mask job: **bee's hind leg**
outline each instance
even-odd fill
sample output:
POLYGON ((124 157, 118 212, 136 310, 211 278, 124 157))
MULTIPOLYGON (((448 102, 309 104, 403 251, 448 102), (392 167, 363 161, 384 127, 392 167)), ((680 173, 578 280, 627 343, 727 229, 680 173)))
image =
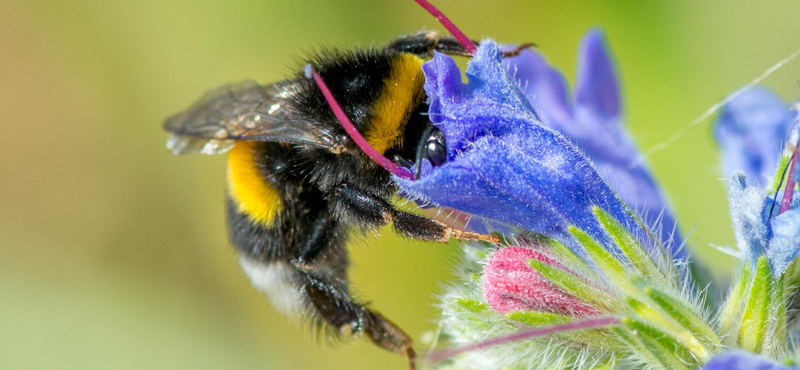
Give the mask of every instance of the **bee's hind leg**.
POLYGON ((351 298, 347 290, 347 283, 342 279, 324 273, 320 274, 307 269, 300 268, 298 271, 300 288, 318 317, 333 329, 342 334, 355 333, 363 333, 375 344, 390 351, 406 356, 409 362, 409 369, 415 369, 416 352, 413 350, 411 338, 401 329, 378 312, 373 311, 351 298))

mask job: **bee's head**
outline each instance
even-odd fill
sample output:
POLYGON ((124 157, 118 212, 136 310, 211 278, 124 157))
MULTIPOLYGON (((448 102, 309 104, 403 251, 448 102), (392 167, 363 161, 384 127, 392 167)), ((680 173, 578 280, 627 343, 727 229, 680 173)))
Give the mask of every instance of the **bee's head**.
MULTIPOLYGON (((328 87, 318 73, 314 69, 310 63, 305 66, 305 77, 314 80, 337 118, 349 136, 367 156, 390 173, 401 179, 414 180, 418 178, 425 159, 431 166, 439 166, 447 161, 447 150, 444 134, 428 120, 427 111, 428 105, 424 103, 419 104, 412 114, 405 126, 402 148, 384 148, 380 151, 373 147, 368 140, 364 138, 348 117, 336 100, 328 87)), ((470 54, 474 54, 478 47, 440 11, 426 0, 414 0, 436 18, 470 54)))

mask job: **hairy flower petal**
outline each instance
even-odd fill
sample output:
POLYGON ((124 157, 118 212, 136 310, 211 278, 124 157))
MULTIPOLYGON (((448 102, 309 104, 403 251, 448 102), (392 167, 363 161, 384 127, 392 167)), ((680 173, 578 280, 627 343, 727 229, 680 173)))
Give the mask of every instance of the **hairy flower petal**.
POLYGON ((592 30, 584 37, 581 44, 581 55, 579 59, 578 86, 576 90, 576 109, 587 109, 594 115, 612 119, 619 117, 620 109, 618 85, 613 64, 607 52, 602 30, 592 30))
POLYGON ((619 85, 611 55, 602 31, 597 29, 589 31, 581 42, 576 92, 572 102, 564 78, 560 72, 550 66, 542 55, 534 50, 525 50, 517 57, 503 59, 503 66, 523 90, 544 125, 553 129, 566 136, 586 153, 601 176, 626 204, 636 209, 650 221, 661 215, 661 236, 663 241, 681 242, 674 215, 664 195, 646 165, 640 160, 637 148, 625 129, 621 114, 619 85))
POLYGON ((417 199, 566 240, 566 228, 571 225, 581 228, 597 240, 608 241, 591 210, 592 206, 598 206, 619 221, 636 236, 641 234, 640 226, 595 170, 589 160, 564 136, 542 125, 537 119, 530 104, 516 84, 511 81, 500 63, 500 55, 497 45, 490 41, 484 41, 467 69, 468 84, 462 83, 460 72, 452 58, 438 53, 422 67, 426 76, 425 89, 430 101, 430 119, 445 135, 449 161, 436 168, 424 167, 419 181, 396 179, 405 193, 417 199))
POLYGON ((770 232, 767 222, 772 204, 772 200, 768 198, 766 190, 756 186, 747 186, 745 175, 740 172, 735 172, 732 177, 729 184, 729 203, 733 227, 739 248, 747 258, 753 263, 765 253, 769 242, 770 232))
MULTIPOLYGON (((769 224, 772 235, 768 247, 767 256, 771 264, 773 269, 776 273, 785 271, 788 266, 797 256, 800 251, 800 207, 796 204, 787 211, 771 219, 769 224)), ((794 199, 798 197, 797 191, 794 199)))

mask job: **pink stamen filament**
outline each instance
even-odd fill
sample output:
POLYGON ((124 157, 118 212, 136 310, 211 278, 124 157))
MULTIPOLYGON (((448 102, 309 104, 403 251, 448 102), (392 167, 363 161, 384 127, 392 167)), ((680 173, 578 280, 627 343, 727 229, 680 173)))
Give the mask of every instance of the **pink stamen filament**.
POLYGON ((413 176, 412 172, 398 165, 384 156, 372 147, 366 139, 362 136, 354 125, 349 119, 321 77, 313 68, 310 63, 306 67, 306 78, 312 77, 319 88, 336 117, 350 137, 369 158, 391 173, 401 178, 408 180, 413 180, 413 176))
POLYGON ((600 328, 619 324, 620 320, 615 317, 597 317, 565 324, 527 330, 505 336, 490 339, 485 341, 450 349, 433 352, 425 357, 432 362, 439 362, 453 357, 459 354, 488 348, 517 341, 559 333, 576 330, 584 330, 600 328))
POLYGON ((795 145, 789 163, 789 171, 787 180, 778 214, 779 215, 783 213, 789 209, 791 205, 794 189, 796 185, 794 173, 797 160, 798 148, 797 146, 800 145, 800 140, 795 145))
POLYGON ((477 50, 476 46, 458 27, 437 8, 425 0, 414 0, 438 20, 456 39, 470 54, 474 54, 477 50))

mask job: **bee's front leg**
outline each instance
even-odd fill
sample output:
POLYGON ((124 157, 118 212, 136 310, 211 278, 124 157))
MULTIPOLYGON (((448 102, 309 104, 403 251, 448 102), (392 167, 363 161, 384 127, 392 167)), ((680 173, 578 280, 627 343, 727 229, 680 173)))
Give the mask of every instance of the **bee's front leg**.
MULTIPOLYGON (((404 52, 414 54, 423 57, 431 57, 434 51, 449 55, 469 57, 472 55, 460 43, 459 41, 452 36, 439 36, 437 32, 433 31, 425 31, 410 35, 399 37, 387 46, 388 49, 399 52, 404 52)), ((535 46, 535 43, 525 43, 520 45, 514 50, 502 52, 502 57, 513 57, 518 55, 521 51, 535 46)), ((479 42, 473 40, 474 45, 479 45, 479 42)))

